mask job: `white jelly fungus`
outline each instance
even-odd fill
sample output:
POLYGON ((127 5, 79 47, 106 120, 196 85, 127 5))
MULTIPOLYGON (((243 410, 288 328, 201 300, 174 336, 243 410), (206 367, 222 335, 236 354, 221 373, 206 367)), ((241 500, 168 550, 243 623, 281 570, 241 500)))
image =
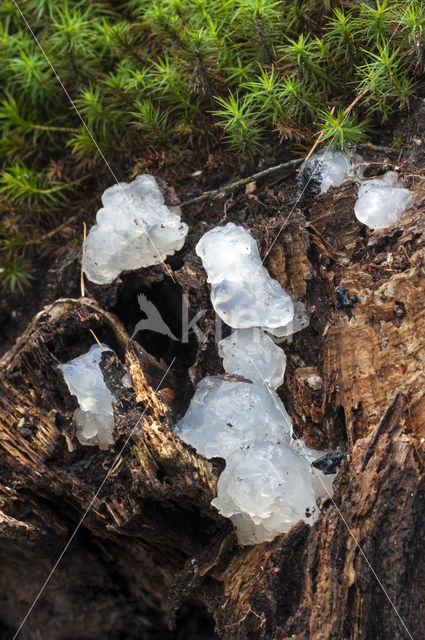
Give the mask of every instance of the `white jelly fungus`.
POLYGON ((394 171, 389 171, 381 177, 369 180, 365 180, 360 186, 354 211, 358 220, 372 229, 382 229, 387 227, 398 221, 404 214, 406 210, 412 193, 400 183, 397 175, 394 171))
POLYGON ((122 182, 107 189, 102 196, 103 207, 97 212, 97 222, 90 230, 86 239, 83 260, 83 271, 89 280, 98 284, 110 284, 122 271, 138 269, 161 263, 168 255, 172 255, 183 246, 188 229, 187 225, 181 221, 179 210, 171 211, 164 203, 164 199, 154 177, 150 175, 140 175, 131 183, 122 182))
POLYGON ((95 343, 88 352, 66 363, 59 366, 71 394, 77 397, 79 405, 74 414, 74 418, 77 428, 77 438, 82 445, 96 445, 105 450, 114 442, 113 435, 115 424, 112 403, 116 400, 106 385, 100 365, 103 350, 111 351, 107 345, 100 346, 95 343))
POLYGON ((205 233, 196 246, 196 252, 201 258, 211 286, 211 302, 217 314, 225 323, 234 328, 243 329, 255 327, 274 329, 287 324, 293 319, 294 307, 292 299, 284 290, 277 280, 272 279, 262 263, 257 244, 249 231, 233 223, 222 226, 218 226, 205 233))

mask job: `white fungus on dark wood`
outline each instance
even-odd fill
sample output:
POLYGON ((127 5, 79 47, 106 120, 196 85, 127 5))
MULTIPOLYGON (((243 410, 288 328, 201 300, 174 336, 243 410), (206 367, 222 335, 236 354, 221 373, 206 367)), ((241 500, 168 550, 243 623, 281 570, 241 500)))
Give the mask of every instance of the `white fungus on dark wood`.
POLYGON ((211 502, 223 515, 230 518, 236 527, 241 544, 249 545, 271 540, 280 533, 286 532, 301 519, 312 525, 318 517, 317 499, 328 495, 332 491, 331 480, 327 478, 317 469, 313 469, 307 456, 300 454, 295 441, 288 445, 261 439, 247 443, 233 450, 226 460, 226 467, 218 480, 218 496, 211 502))
POLYGON ((389 171, 379 178, 365 179, 363 175, 363 159, 355 154, 350 155, 345 152, 326 149, 313 155, 301 165, 298 181, 302 193, 308 189, 310 193, 324 193, 332 186, 338 186, 347 180, 354 180, 360 183, 359 190, 354 212, 359 221, 369 227, 376 230, 386 228, 400 219, 404 214, 408 206, 411 194, 402 184, 394 171, 389 171))
POLYGON ((387 171, 382 177, 364 181, 360 186, 354 211, 358 220, 372 229, 382 229, 391 225, 400 219, 404 214, 407 208, 412 193, 400 183, 397 173, 393 171, 387 171))
POLYGON ((227 458, 231 451, 251 441, 266 440, 276 442, 285 440, 288 444, 292 436, 292 423, 281 401, 276 394, 272 393, 262 384, 254 384, 247 382, 226 380, 216 377, 206 377, 200 381, 187 411, 183 418, 177 423, 177 433, 184 440, 195 447, 203 455, 209 458, 214 457, 227 458))
POLYGON ((173 212, 165 205, 163 196, 153 175, 140 175, 131 183, 122 182, 107 189, 102 196, 103 207, 97 212, 97 222, 90 230, 86 240, 83 261, 83 270, 89 280, 98 284, 110 284, 122 271, 138 269, 161 263, 169 255, 182 248, 188 229, 187 225, 181 221, 179 210, 173 212))
POLYGON ((211 286, 211 299, 213 307, 220 318, 231 327, 241 329, 256 327, 262 327, 272 330, 287 324, 292 320, 294 313, 294 306, 291 298, 277 281, 272 279, 263 265, 256 242, 249 231, 231 222, 224 226, 215 227, 202 236, 196 247, 196 252, 201 258, 211 286))
MULTIPOLYGON (((224 370, 236 378, 206 377, 197 386, 195 394, 186 413, 176 425, 176 434, 208 458, 220 457, 226 460, 226 467, 219 479, 217 496, 212 503, 223 515, 232 519, 242 544, 254 544, 268 540, 288 530, 301 519, 311 524, 318 518, 317 500, 332 491, 332 480, 310 464, 324 453, 309 450, 302 441, 293 439, 291 420, 275 389, 282 384, 286 365, 286 356, 267 333, 284 338, 307 326, 309 319, 304 306, 299 302, 295 315, 293 300, 277 281, 272 279, 262 263, 257 244, 249 231, 232 223, 208 231, 197 244, 196 251, 201 258, 211 285, 211 301, 219 317, 236 330, 218 344, 224 370)), ((107 189, 102 198, 104 207, 98 214, 98 222, 88 235, 83 267, 90 280, 100 283, 111 282, 121 271, 157 263, 182 246, 188 228, 165 205, 155 181, 151 176, 141 176, 132 183, 107 189), (123 187, 126 194, 124 202, 122 195, 123 187)), ((105 450, 113 441, 114 418, 112 404, 115 399, 106 386, 100 366, 101 350, 96 344, 88 353, 60 366, 72 395, 76 395, 80 406, 75 413, 79 441, 84 444, 96 444, 105 450)), ((324 169, 323 180, 337 184, 344 170, 347 176, 351 170, 339 155, 331 172, 324 169)))
POLYGON ((236 374, 254 382, 266 383, 274 390, 283 383, 286 364, 286 356, 283 350, 276 345, 270 337, 259 328, 247 329, 236 330, 229 336, 221 340, 218 345, 218 351, 223 360, 223 368, 227 373, 236 374))
POLYGON ((302 441, 294 440, 292 436, 292 422, 282 402, 272 389, 261 383, 225 380, 213 377, 206 377, 198 384, 195 394, 185 415, 177 424, 176 432, 182 439, 208 458, 220 457, 226 460, 226 467, 219 479, 217 496, 212 503, 224 516, 231 518, 237 529, 240 542, 247 545, 273 539, 276 535, 287 531, 302 518, 311 525, 319 515, 316 501, 330 492, 333 477, 324 475, 321 471, 312 467, 311 462, 324 454, 307 448, 302 441))
POLYGON ((293 439, 291 420, 281 400, 274 390, 282 384, 286 365, 285 354, 264 331, 272 332, 287 325, 286 335, 291 334, 294 307, 290 298, 278 283, 272 279, 262 265, 256 242, 248 231, 229 222, 225 227, 216 227, 202 237, 195 250, 201 257, 209 278, 213 306, 220 317, 237 330, 220 342, 218 348, 226 373, 243 377, 238 379, 206 377, 198 385, 187 412, 177 424, 176 433, 208 458, 220 457, 226 460, 226 466, 219 479, 217 496, 212 503, 222 515, 230 518, 236 527, 241 544, 248 545, 270 540, 280 533, 286 532, 301 519, 311 524, 318 518, 317 499, 332 492, 332 478, 310 464, 324 453, 308 449, 302 441, 293 439))
POLYGON ((77 438, 82 445, 97 445, 101 449, 105 450, 114 443, 113 434, 115 424, 112 404, 116 399, 106 385, 100 364, 103 351, 113 351, 106 345, 101 346, 94 344, 88 352, 66 363, 59 366, 71 394, 77 397, 79 406, 74 413, 74 419, 77 429, 77 438))
POLYGON ((313 155, 300 166, 299 180, 298 180, 301 190, 307 189, 309 185, 313 187, 310 191, 324 193, 326 193, 331 186, 338 186, 347 180, 356 180, 361 177, 362 169, 362 158, 357 155, 350 156, 349 154, 343 151, 333 151, 330 149, 326 149, 313 155))

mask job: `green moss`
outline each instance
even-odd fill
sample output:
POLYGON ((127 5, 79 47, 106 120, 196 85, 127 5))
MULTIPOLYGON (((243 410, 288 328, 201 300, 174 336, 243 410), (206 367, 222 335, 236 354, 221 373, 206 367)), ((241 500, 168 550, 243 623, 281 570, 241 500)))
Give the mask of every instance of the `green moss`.
POLYGON ((16 290, 23 294, 25 288, 29 285, 32 278, 30 274, 30 266, 28 262, 20 258, 15 258, 17 259, 6 260, 1 268, 1 272, 3 287, 8 288, 13 294, 16 290))
POLYGON ((72 192, 60 179, 51 181, 45 169, 62 158, 65 150, 71 168, 83 159, 101 163, 99 148, 115 161, 124 163, 132 154, 174 148, 184 152, 222 143, 237 153, 254 155, 274 130, 284 133, 291 140, 291 131, 310 131, 311 137, 324 131, 323 140, 341 145, 365 139, 368 121, 384 121, 409 103, 417 74, 422 72, 422 42, 425 26, 425 1, 339 2, 304 0, 128 0, 119 4, 88 0, 20 0, 19 5, 99 147, 85 129, 12 1, 4 0, 0 5, 0 121, 4 132, 0 141, 1 209, 10 201, 16 206, 39 205, 55 208, 72 192), (344 109, 361 93, 362 97, 349 117, 342 116, 344 109), (330 107, 335 107, 336 117, 330 117, 330 107))

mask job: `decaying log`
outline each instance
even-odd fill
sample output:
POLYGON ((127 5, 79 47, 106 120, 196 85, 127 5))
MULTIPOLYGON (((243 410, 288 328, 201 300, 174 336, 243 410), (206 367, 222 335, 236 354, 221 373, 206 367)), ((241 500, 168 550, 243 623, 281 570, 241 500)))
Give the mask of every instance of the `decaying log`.
MULTIPOLYGON (((371 234, 353 218, 356 185, 347 183, 293 210, 295 192, 284 199, 268 194, 248 223, 259 242, 268 269, 297 300, 303 300, 311 316, 310 327, 282 344, 288 359, 287 374, 280 394, 293 419, 295 431, 311 446, 336 449, 344 456, 332 499, 324 500, 320 519, 312 528, 301 522, 287 534, 255 547, 241 547, 232 526, 210 505, 223 464, 219 460, 206 461, 172 433, 176 417, 187 405, 195 385, 204 375, 221 373, 213 336, 215 328, 205 276, 193 248, 206 226, 194 222, 185 250, 171 262, 174 281, 162 266, 126 275, 106 289, 88 285, 88 298, 61 298, 42 309, 18 341, 0 360, 0 635, 11 639, 82 517, 82 524, 22 629, 20 639, 58 640, 95 638, 267 640, 382 640, 425 637, 424 471, 425 389, 424 353, 425 339, 424 287, 425 199, 417 188, 414 205, 406 217, 385 232, 371 234), (85 352, 93 341, 91 330, 126 363, 134 387, 115 404, 116 441, 108 452, 78 444, 71 419, 77 402, 69 393, 57 365, 85 352), (141 347, 130 338, 137 320, 137 293, 142 291, 170 316, 176 333, 182 314, 180 299, 186 293, 189 318, 204 310, 186 345, 163 338, 141 338, 141 347), (340 288, 345 286, 347 304, 342 303, 340 288)), ((232 221, 246 223, 246 208, 242 205, 232 210, 232 221)), ((71 286, 78 290, 78 271, 71 286)))
POLYGON ((403 622, 414 638, 422 637, 425 632, 425 620, 421 598, 425 568, 423 552, 423 537, 425 518, 422 501, 425 487, 422 460, 413 440, 406 435, 406 423, 409 419, 406 397, 399 393, 379 424, 366 437, 358 440, 341 472, 335 497, 324 505, 324 515, 315 529, 301 523, 286 536, 281 536, 272 542, 237 551, 229 560, 229 550, 223 543, 198 562, 188 564, 177 585, 178 598, 187 597, 192 587, 212 607, 219 631, 224 637, 236 640, 248 638, 287 640, 294 637, 300 640, 317 639, 409 637, 403 622))
POLYGON ((4 514, 1 529, 2 593, 8 597, 9 627, 17 624, 49 572, 49 565, 59 554, 112 464, 114 470, 84 521, 84 535, 77 539, 63 565, 59 566, 22 637, 33 637, 34 629, 45 637, 46 608, 57 606, 58 588, 63 594, 60 599, 67 622, 57 620, 50 637, 104 637, 112 621, 101 613, 105 607, 114 611, 115 628, 126 630, 128 616, 146 621, 141 626, 163 626, 164 606, 166 591, 183 560, 201 548, 206 535, 224 525, 209 504, 214 494, 215 480, 211 465, 197 456, 172 434, 169 424, 170 411, 150 386, 139 363, 139 354, 118 320, 100 309, 93 300, 60 300, 42 312, 29 328, 17 347, 3 358, 4 376, 0 382, 1 460, 0 495, 4 514), (85 347, 89 339, 89 328, 125 357, 135 392, 116 406, 117 451, 123 439, 132 434, 125 452, 115 461, 116 452, 106 453, 91 447, 75 447, 71 417, 77 402, 70 397, 57 365, 85 347), (134 583, 133 604, 122 608, 123 593, 109 594, 107 601, 87 598, 87 589, 101 590, 102 580, 111 581, 114 571, 122 582, 134 583), (96 553, 84 539, 88 532, 100 546, 96 553), (18 562, 20 554, 26 555, 27 562, 18 562), (70 563, 76 565, 68 577, 70 563), (74 607, 81 612, 75 618, 74 607))

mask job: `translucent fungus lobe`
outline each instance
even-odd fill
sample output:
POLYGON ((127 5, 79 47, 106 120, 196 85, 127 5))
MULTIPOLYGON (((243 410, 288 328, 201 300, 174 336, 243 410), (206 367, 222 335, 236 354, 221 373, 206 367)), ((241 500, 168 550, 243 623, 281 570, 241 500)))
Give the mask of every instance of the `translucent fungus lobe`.
POLYGON ((181 221, 180 214, 170 210, 164 203, 164 199, 154 177, 149 175, 141 175, 129 184, 123 182, 106 189, 102 197, 103 208, 97 212, 97 223, 91 228, 86 240, 83 261, 83 270, 90 281, 99 284, 109 284, 123 271, 136 269, 160 263, 167 257, 183 246, 188 229, 187 225, 181 221))
POLYGON ((380 178, 370 180, 366 180, 361 184, 355 206, 355 214, 358 220, 369 227, 375 229, 382 229, 387 227, 399 220, 405 212, 412 193, 399 182, 397 174, 393 171, 389 171, 380 178))
POLYGON ((263 265, 256 242, 249 231, 233 223, 224 226, 215 227, 202 236, 196 247, 196 252, 201 258, 211 284, 211 302, 216 312, 225 323, 234 328, 242 329, 254 327, 263 327, 271 330, 285 325, 292 320, 294 313, 294 306, 291 298, 276 280, 272 279, 263 265))
POLYGON ((362 163, 362 158, 356 155, 352 157, 347 153, 342 151, 333 151, 330 149, 326 149, 313 155, 301 165, 298 182, 302 191, 309 189, 310 193, 326 193, 331 186, 338 186, 347 180, 352 179, 356 179, 361 173, 361 168, 357 166, 362 163))
POLYGON ((103 350, 111 351, 107 345, 102 345, 103 349, 95 343, 88 352, 64 364, 59 365, 71 394, 77 397, 79 405, 74 414, 74 418, 77 428, 77 437, 82 445, 96 445, 103 449, 107 449, 109 445, 113 444, 113 431, 115 426, 112 403, 116 400, 106 385, 100 365, 103 350))
POLYGON ((286 364, 286 357, 284 351, 274 343, 270 337, 259 328, 242 330, 236 330, 229 336, 219 342, 218 348, 219 354, 223 359, 223 367, 226 372, 236 374, 254 382, 266 383, 274 390, 283 383, 286 364))

